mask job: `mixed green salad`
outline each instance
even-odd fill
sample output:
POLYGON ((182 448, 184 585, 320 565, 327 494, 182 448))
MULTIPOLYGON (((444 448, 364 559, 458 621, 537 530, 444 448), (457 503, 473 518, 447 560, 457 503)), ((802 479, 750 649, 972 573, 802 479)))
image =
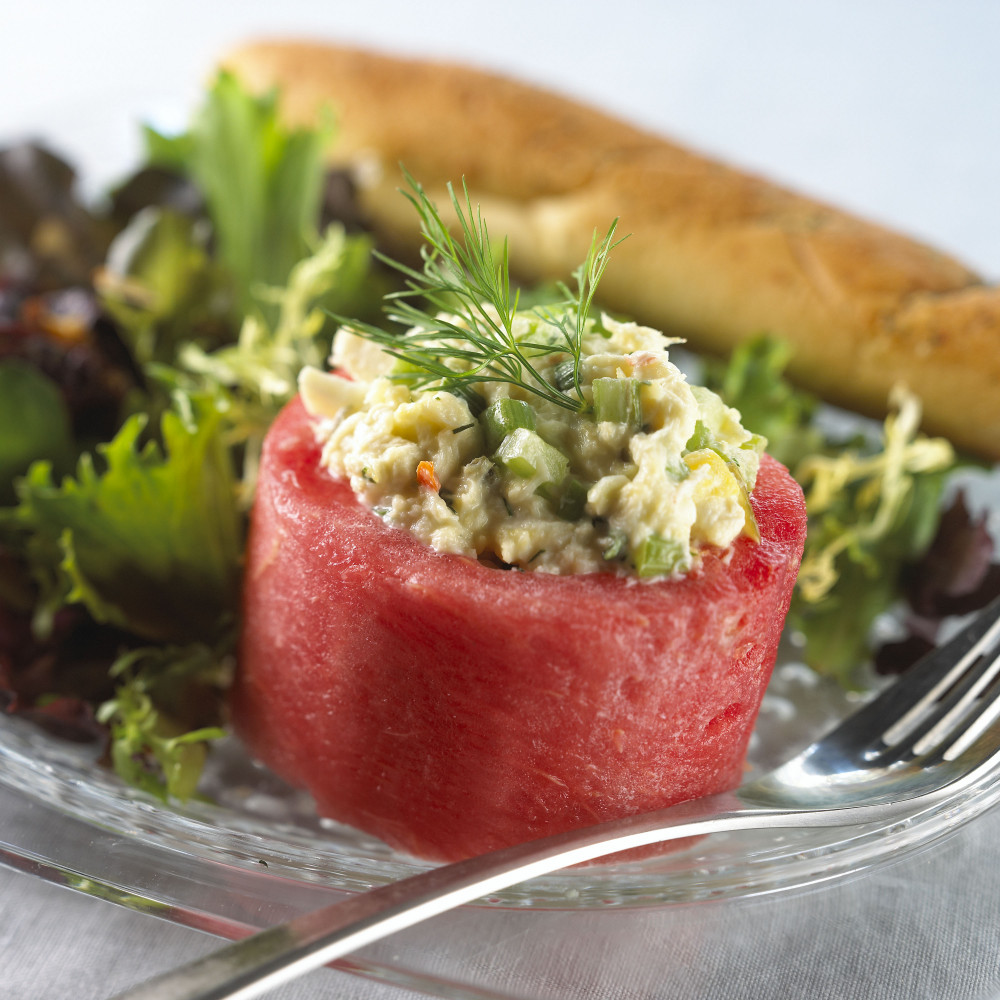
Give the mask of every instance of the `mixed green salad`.
MULTIPOLYGON (((316 130, 289 130, 281 123, 276 95, 255 98, 220 74, 185 133, 171 137, 147 128, 145 163, 95 207, 80 203, 71 167, 42 147, 21 146, 0 150, 0 709, 26 716, 69 738, 106 740, 108 761, 125 780, 162 797, 193 795, 210 741, 224 734, 224 694, 233 671, 244 533, 262 439, 277 411, 293 397, 301 368, 324 365, 340 315, 378 323, 382 301, 401 278, 380 259, 346 175, 325 169, 323 151, 336 136, 333 122, 316 130)), ((900 389, 886 424, 844 435, 829 429, 822 406, 784 380, 788 348, 764 333, 726 362, 704 361, 708 384, 743 414, 744 425, 769 439, 768 451, 791 468, 806 490, 811 530, 789 625, 800 656, 811 666, 851 687, 867 684, 873 662, 888 671, 902 668, 932 641, 940 618, 982 604, 1000 584, 984 519, 967 512, 960 493, 942 501, 957 459, 948 443, 919 434, 919 402, 900 389), (872 649, 873 625, 886 611, 899 607, 916 626, 911 635, 879 650, 872 649)), ((545 301, 546 290, 524 290, 524 300, 545 301)))

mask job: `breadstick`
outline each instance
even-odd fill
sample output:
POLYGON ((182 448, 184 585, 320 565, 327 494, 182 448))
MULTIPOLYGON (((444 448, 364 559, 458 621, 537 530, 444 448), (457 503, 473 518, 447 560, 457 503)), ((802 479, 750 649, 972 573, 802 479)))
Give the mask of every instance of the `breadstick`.
POLYGON ((902 382, 923 401, 925 430, 948 437, 960 448, 1000 461, 1000 288, 989 286, 963 264, 921 243, 706 157, 572 100, 478 69, 305 42, 263 41, 230 52, 223 64, 256 90, 280 87, 283 112, 292 123, 314 123, 322 107, 332 108, 339 124, 329 159, 357 177, 362 204, 378 236, 397 252, 416 246, 415 213, 399 194, 401 162, 440 204, 447 202, 444 185, 464 179, 495 236, 509 235, 512 263, 524 280, 565 279, 584 256, 596 229, 603 235, 613 218, 620 218, 618 233, 630 235, 616 250, 601 285, 602 305, 689 341, 693 348, 726 354, 746 338, 765 331, 793 345, 790 374, 798 383, 836 404, 875 416, 884 414, 892 384, 902 382))

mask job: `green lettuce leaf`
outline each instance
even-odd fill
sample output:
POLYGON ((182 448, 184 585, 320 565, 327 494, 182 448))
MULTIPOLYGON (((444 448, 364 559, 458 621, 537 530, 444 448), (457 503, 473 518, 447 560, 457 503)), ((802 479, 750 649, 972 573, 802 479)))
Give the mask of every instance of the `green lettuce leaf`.
POLYGON ((261 287, 283 287, 293 266, 307 254, 318 224, 323 182, 323 152, 332 137, 332 128, 288 129, 279 121, 277 93, 257 97, 248 93, 231 73, 220 72, 186 134, 172 139, 147 128, 147 154, 152 162, 187 173, 202 190, 214 226, 219 257, 235 279, 238 317, 263 310, 267 317, 274 315, 260 297, 261 287))
POLYGON ((178 643, 216 637, 236 612, 241 541, 241 529, 230 459, 220 433, 222 414, 208 403, 181 399, 176 410, 164 413, 161 424, 163 447, 154 439, 139 445, 147 421, 143 414, 131 417, 111 442, 99 448, 102 469, 88 453, 80 459, 75 476, 55 484, 50 462, 36 462, 18 486, 19 504, 5 515, 23 539, 23 551, 41 593, 35 627, 44 635, 53 615, 64 603, 82 603, 97 621, 110 623, 148 639, 178 643))
POLYGON ((68 408, 56 384, 26 361, 12 358, 0 362, 0 501, 1 506, 15 501, 14 478, 24 474, 35 460, 44 458, 61 471, 68 469, 75 452, 68 408))
POLYGON ((103 306, 117 322, 138 364, 172 363, 182 345, 193 342, 208 347, 231 340, 233 295, 230 278, 210 253, 208 225, 170 210, 152 207, 142 210, 113 241, 106 266, 98 272, 95 281, 103 306))

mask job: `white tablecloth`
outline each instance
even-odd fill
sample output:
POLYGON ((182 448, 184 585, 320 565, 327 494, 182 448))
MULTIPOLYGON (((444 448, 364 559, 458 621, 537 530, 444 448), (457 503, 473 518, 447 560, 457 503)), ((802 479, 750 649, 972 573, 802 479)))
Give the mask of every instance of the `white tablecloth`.
MULTIPOLYGON (((118 144, 93 148, 92 118, 116 118, 115 135, 130 135, 129 113, 188 102, 216 52, 253 33, 308 33, 485 63, 576 93, 651 126, 950 248, 990 275, 1000 275, 1000 132, 998 120, 1000 4, 935 0, 714 2, 515 0, 478 7, 467 2, 366 0, 362 3, 244 0, 239 5, 200 0, 97 0, 87 3, 4 4, 0 27, 0 136, 44 131, 103 173, 122 163, 118 144)), ((788 998, 975 998, 1000 996, 1000 816, 994 812, 931 850, 870 877, 791 896, 627 914, 512 913, 483 933, 475 913, 447 917, 377 947, 380 957, 401 951, 442 979, 489 981, 498 996, 528 998, 788 998), (546 932, 569 920, 584 943, 571 954, 550 949, 546 932)), ((0 868, 0 996, 8 1000, 94 1000, 214 946, 209 937, 0 868)), ((402 998, 406 992, 338 972, 321 971, 275 994, 287 998, 402 998)))
MULTIPOLYGON (((979 1000, 1000 997, 1000 813, 993 811, 935 847, 866 877, 794 894, 645 911, 589 913, 511 913, 498 922, 490 916, 488 933, 475 912, 446 915, 363 952, 375 960, 396 957, 429 975, 426 992, 443 996, 429 978, 451 985, 463 997, 462 983, 489 983, 495 996, 531 1000, 692 1000, 724 996, 729 1000, 979 1000), (555 950, 549 943, 569 925, 576 931, 577 946, 555 950)), ((203 954, 218 943, 215 938, 0 868, 0 995, 6 1000, 99 1000, 153 974, 203 954)), ((425 995, 325 968, 274 992, 275 1000, 396 1000, 425 995)))

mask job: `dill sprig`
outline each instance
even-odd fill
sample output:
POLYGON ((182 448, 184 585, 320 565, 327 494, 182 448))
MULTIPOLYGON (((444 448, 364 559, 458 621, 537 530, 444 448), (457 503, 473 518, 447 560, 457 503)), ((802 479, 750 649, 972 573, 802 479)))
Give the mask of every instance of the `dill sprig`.
POLYGON ((473 206, 467 186, 463 181, 464 206, 450 183, 447 188, 458 221, 459 239, 455 238, 420 184, 405 173, 410 190, 403 192, 419 214, 424 241, 421 249, 422 271, 379 254, 379 259, 404 275, 405 287, 386 296, 387 318, 408 330, 402 335, 359 321, 345 321, 352 331, 373 341, 401 362, 403 370, 392 375, 415 388, 442 388, 467 398, 477 383, 502 382, 512 384, 570 410, 582 412, 590 408, 580 386, 581 349, 595 295, 613 247, 617 218, 601 241, 595 232, 587 258, 573 274, 575 290, 560 282, 555 302, 528 311, 558 332, 551 340, 517 339, 513 324, 518 312, 518 290, 511 287, 507 238, 496 255, 481 211, 473 206), (537 365, 537 358, 568 353, 573 378, 561 377, 557 383, 544 378, 537 365))

